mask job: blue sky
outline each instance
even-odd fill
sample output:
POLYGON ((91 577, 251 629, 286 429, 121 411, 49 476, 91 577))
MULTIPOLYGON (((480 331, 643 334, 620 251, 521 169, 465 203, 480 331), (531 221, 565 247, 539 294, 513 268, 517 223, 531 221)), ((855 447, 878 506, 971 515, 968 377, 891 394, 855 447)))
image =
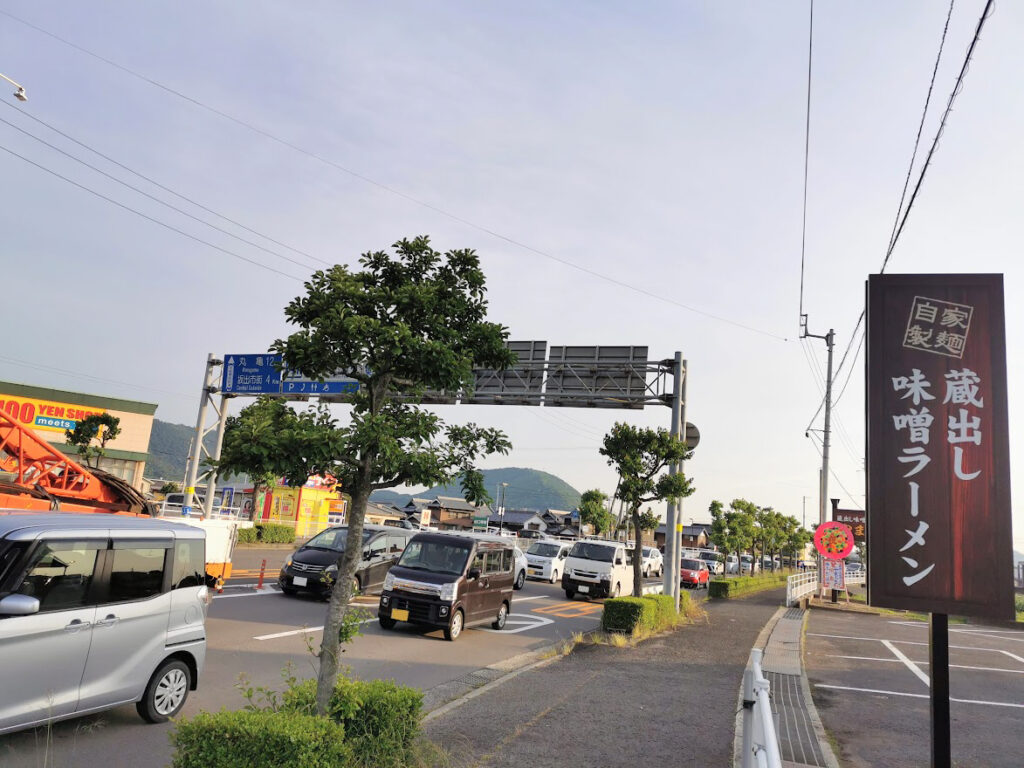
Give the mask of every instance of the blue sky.
MULTIPOLYGON (((743 497, 798 516, 816 516, 818 452, 804 433, 819 401, 825 347, 797 340, 806 71, 807 3, 336 3, 106 3, 1 2, 2 10, 352 171, 321 163, 0 14, 0 71, 27 86, 25 106, 4 95, 0 117, 156 194, 160 193, 24 117, 25 112, 226 216, 325 262, 353 263, 358 254, 416 234, 430 234, 438 248, 476 247, 489 279, 492 317, 510 327, 512 337, 561 344, 647 345, 655 358, 681 351, 690 360, 689 417, 702 431, 702 443, 689 468, 699 491, 685 503, 684 518, 706 519, 710 500, 743 497), (485 229, 610 277, 603 281, 487 233, 485 229), (682 308, 682 304, 757 330, 750 330, 682 308)), ((290 275, 263 270, 151 223, 0 152, 0 191, 7 339, 0 357, 0 378, 158 402, 161 419, 191 424, 206 352, 256 352, 287 331, 280 311, 318 261, 260 239, 261 244, 311 266, 298 266, 214 231, 112 183, 0 122, 0 145, 170 225, 290 275)), ((817 3, 805 296, 812 332, 833 328, 845 348, 863 303, 864 279, 882 263, 947 9, 936 2, 817 3)), ((1019 87, 1024 9, 1004 2, 990 20, 890 272, 986 271, 1006 273, 1013 478, 1024 479, 1018 382, 1024 372, 1020 195, 1024 104, 1019 87)), ((560 475, 578 488, 615 486, 596 446, 617 415, 638 424, 668 426, 668 409, 629 413, 479 407, 447 410, 446 417, 497 424, 509 431, 516 451, 487 465, 536 467, 560 475)), ((838 407, 830 494, 857 508, 863 504, 863 371, 861 359, 838 407)), ((981 2, 956 5, 925 136, 931 138, 982 8, 981 2)), ((1024 520, 1017 514, 1017 548, 1024 550, 1024 520)), ((217 222, 252 241, 257 236, 217 222)))

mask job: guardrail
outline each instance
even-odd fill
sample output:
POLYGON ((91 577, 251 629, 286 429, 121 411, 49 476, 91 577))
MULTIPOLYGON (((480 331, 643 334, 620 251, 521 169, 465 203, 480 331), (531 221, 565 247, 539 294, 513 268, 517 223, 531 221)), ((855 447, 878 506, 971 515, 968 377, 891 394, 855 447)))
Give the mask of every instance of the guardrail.
POLYGON ((791 606, 795 604, 800 598, 814 593, 817 587, 818 577, 816 569, 811 569, 803 572, 789 576, 787 580, 786 605, 791 606))
POLYGON ((782 768, 782 759, 778 741, 777 726, 771 709, 770 694, 770 683, 764 676, 761 665, 762 651, 756 648, 751 650, 750 661, 743 678, 743 695, 742 768, 782 768))

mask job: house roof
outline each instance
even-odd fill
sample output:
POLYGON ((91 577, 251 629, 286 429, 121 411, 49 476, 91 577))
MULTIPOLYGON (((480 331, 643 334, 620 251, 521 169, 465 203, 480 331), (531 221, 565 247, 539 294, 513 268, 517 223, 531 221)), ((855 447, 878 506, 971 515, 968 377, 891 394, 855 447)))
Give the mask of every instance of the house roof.
POLYGON ((410 499, 403 509, 406 510, 415 510, 415 512, 420 512, 425 508, 431 505, 432 500, 427 498, 417 498, 415 497, 410 499))
POLYGON ((536 512, 528 510, 506 510, 504 516, 501 516, 496 513, 492 513, 490 517, 490 523, 495 524, 503 523, 514 525, 524 525, 535 519, 543 523, 541 515, 536 512))
POLYGON ((437 508, 443 508, 448 510, 467 511, 476 511, 479 509, 488 509, 483 505, 475 505, 462 498, 456 497, 438 496, 428 505, 437 508))
POLYGON ((545 515, 549 515, 556 519, 564 518, 572 516, 572 511, 553 509, 547 509, 544 513, 545 515))
MULTIPOLYGON (((710 536, 711 532, 711 524, 696 524, 694 525, 684 525, 682 532, 685 536, 695 537, 699 535, 703 532, 710 536)), ((667 528, 665 524, 661 524, 656 530, 656 533, 666 534, 667 528)))
POLYGON ((397 519, 404 517, 404 513, 392 505, 383 504, 374 502, 368 500, 366 510, 367 514, 380 515, 386 515, 397 519))

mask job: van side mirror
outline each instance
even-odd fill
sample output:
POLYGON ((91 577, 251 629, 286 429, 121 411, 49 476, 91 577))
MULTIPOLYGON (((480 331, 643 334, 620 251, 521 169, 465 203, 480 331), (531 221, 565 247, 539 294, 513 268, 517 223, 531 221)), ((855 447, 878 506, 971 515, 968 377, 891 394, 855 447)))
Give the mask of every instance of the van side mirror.
POLYGON ((371 559, 372 556, 370 550, 364 550, 362 554, 362 559, 367 561, 371 559))
POLYGON ((32 596, 20 594, 11 594, 0 600, 0 615, 15 616, 21 616, 34 614, 39 611, 40 605, 38 598, 32 596))
POLYGON ((477 579, 481 576, 481 572, 479 568, 471 568, 467 574, 467 578, 472 581, 477 579))
POLYGON ((621 557, 617 557, 615 560, 615 564, 617 565, 621 565, 623 564, 623 560, 621 557))

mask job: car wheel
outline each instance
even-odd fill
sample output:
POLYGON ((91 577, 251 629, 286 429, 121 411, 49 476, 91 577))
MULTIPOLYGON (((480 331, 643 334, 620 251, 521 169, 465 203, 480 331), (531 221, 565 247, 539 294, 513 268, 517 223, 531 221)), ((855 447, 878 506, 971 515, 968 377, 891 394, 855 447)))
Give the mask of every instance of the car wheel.
POLYGON ((165 722, 180 712, 186 700, 191 684, 191 673, 188 666, 180 659, 171 659, 160 666, 151 678, 140 701, 136 703, 137 711, 142 718, 151 723, 165 722))
POLYGON ((643 578, 646 579, 650 578, 650 569, 648 568, 644 570, 643 574, 643 578))
POLYGON ((620 588, 620 583, 617 582, 614 588, 609 596, 612 598, 616 598, 619 596, 621 587, 620 588))
POLYGON ((553 571, 551 582, 553 584, 557 584, 560 580, 560 576, 558 572, 557 571, 553 571))
POLYGON ((351 589, 350 596, 354 597, 359 594, 361 589, 359 579, 353 576, 350 589, 351 589))
POLYGON ((382 629, 389 630, 393 629, 396 626, 397 622, 395 619, 388 617, 382 616, 378 616, 379 625, 380 625, 382 629))
POLYGON ((570 588, 566 588, 565 591, 566 598, 570 600, 574 599, 576 593, 574 589, 570 588))
POLYGON ((501 604, 496 620, 492 624, 492 628, 496 630, 502 630, 506 623, 508 612, 508 606, 504 603, 501 604))
POLYGON ((449 641, 455 641, 461 634, 463 628, 464 618, 461 610, 456 610, 453 614, 449 623, 444 632, 445 639, 449 641))
POLYGON ((521 590, 525 583, 526 578, 525 571, 520 571, 515 581, 513 586, 515 590, 521 590))

